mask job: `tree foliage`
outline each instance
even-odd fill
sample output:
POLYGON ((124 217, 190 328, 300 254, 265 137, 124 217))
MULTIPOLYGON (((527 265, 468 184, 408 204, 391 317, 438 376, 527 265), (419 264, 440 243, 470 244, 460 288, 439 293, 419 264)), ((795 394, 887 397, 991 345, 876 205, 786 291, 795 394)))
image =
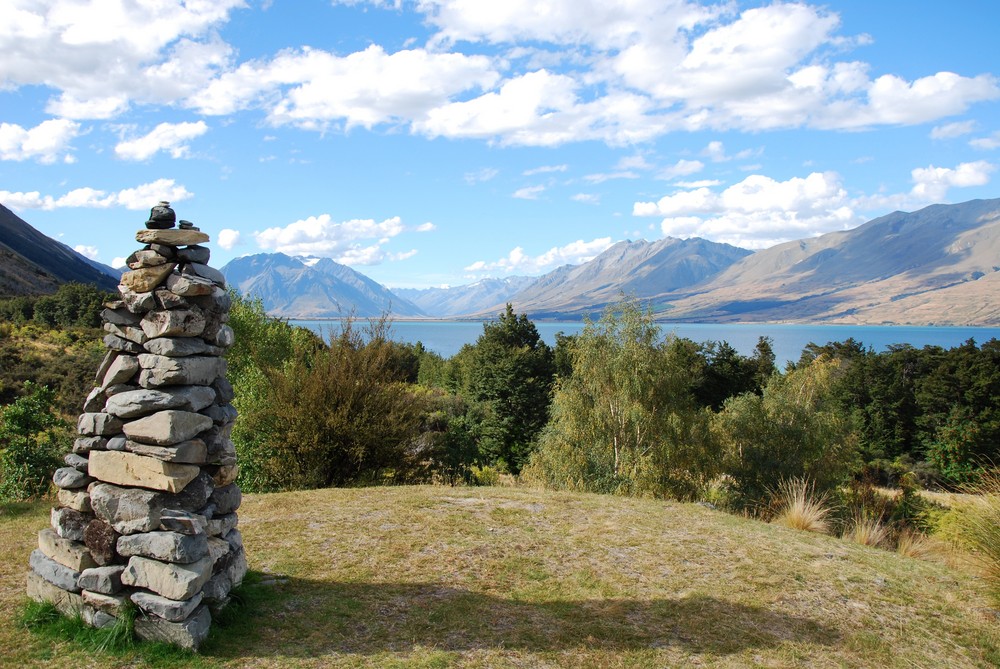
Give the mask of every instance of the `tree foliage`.
POLYGON ((60 466, 59 456, 62 450, 59 445, 59 438, 66 425, 54 414, 52 407, 55 400, 54 392, 46 386, 38 386, 29 381, 25 385, 26 394, 0 410, 0 501, 20 501, 45 494, 49 488, 53 471, 60 466))

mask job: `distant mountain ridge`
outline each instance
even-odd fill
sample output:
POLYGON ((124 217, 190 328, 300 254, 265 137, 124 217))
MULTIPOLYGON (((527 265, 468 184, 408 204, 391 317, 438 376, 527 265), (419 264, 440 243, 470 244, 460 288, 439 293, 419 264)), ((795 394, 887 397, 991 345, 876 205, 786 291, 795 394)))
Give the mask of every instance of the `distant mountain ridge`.
POLYGON ((74 282, 93 284, 104 290, 115 291, 119 282, 120 272, 89 259, 67 246, 41 233, 4 206, 0 204, 0 296, 53 294, 61 283, 74 282))
POLYGON ((426 313, 438 317, 461 316, 480 311, 484 305, 497 304, 504 304, 520 292, 538 281, 538 277, 515 276, 504 278, 488 278, 466 285, 444 288, 413 289, 399 288, 393 289, 394 293, 414 303, 426 313))
POLYGON ((351 315, 362 317, 377 317, 388 311, 397 316, 426 316, 420 308, 364 275, 329 258, 315 259, 308 263, 299 258, 279 253, 246 256, 235 259, 220 268, 229 285, 237 289, 241 294, 260 298, 267 313, 283 317, 305 319, 341 318, 351 315))

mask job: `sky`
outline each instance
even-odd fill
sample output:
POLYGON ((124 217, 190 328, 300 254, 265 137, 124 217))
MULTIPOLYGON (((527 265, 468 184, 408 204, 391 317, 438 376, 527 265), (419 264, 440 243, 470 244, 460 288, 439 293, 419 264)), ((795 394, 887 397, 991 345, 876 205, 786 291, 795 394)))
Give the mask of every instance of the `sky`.
POLYGON ((457 286, 488 277, 534 275, 588 260, 620 240, 698 237, 753 249, 849 228, 896 210, 913 211, 929 204, 1000 197, 1000 53, 996 40, 1000 4, 992 0, 843 0, 824 3, 652 0, 4 0, 0 28, 0 201, 34 227, 102 263, 121 267, 152 207, 161 199, 211 236, 213 267, 242 255, 271 252, 333 258, 390 287, 457 286))

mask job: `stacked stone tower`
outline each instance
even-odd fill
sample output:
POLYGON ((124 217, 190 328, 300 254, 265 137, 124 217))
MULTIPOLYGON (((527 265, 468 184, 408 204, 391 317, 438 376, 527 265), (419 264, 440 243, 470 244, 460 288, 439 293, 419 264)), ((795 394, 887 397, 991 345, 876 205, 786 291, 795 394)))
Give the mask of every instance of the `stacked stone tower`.
POLYGON ((227 604, 230 590, 241 582, 247 567, 236 511, 241 502, 235 449, 229 437, 236 417, 223 353, 235 340, 227 321, 230 301, 222 274, 209 266, 208 235, 184 220, 175 230, 175 214, 166 202, 158 204, 135 240, 146 245, 129 256, 120 287, 121 299, 106 304, 103 314, 107 352, 78 422, 79 437, 52 479, 58 488, 58 506, 51 512, 51 527, 39 532, 39 548, 31 554, 27 588, 31 598, 51 602, 68 614, 80 613, 86 622, 97 627, 114 624, 128 600, 138 608, 134 629, 139 637, 196 649, 209 631, 211 614, 227 604))

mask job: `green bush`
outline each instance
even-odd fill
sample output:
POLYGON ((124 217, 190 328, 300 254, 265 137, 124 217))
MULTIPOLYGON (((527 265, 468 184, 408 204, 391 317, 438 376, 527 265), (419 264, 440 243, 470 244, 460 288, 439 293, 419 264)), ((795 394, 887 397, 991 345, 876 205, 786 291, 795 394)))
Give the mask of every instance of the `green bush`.
POLYGON ((65 426, 53 413, 52 406, 55 399, 53 391, 47 387, 27 382, 25 388, 27 394, 0 410, 0 488, 0 502, 20 501, 43 495, 49 490, 52 474, 60 465, 59 429, 65 426))

